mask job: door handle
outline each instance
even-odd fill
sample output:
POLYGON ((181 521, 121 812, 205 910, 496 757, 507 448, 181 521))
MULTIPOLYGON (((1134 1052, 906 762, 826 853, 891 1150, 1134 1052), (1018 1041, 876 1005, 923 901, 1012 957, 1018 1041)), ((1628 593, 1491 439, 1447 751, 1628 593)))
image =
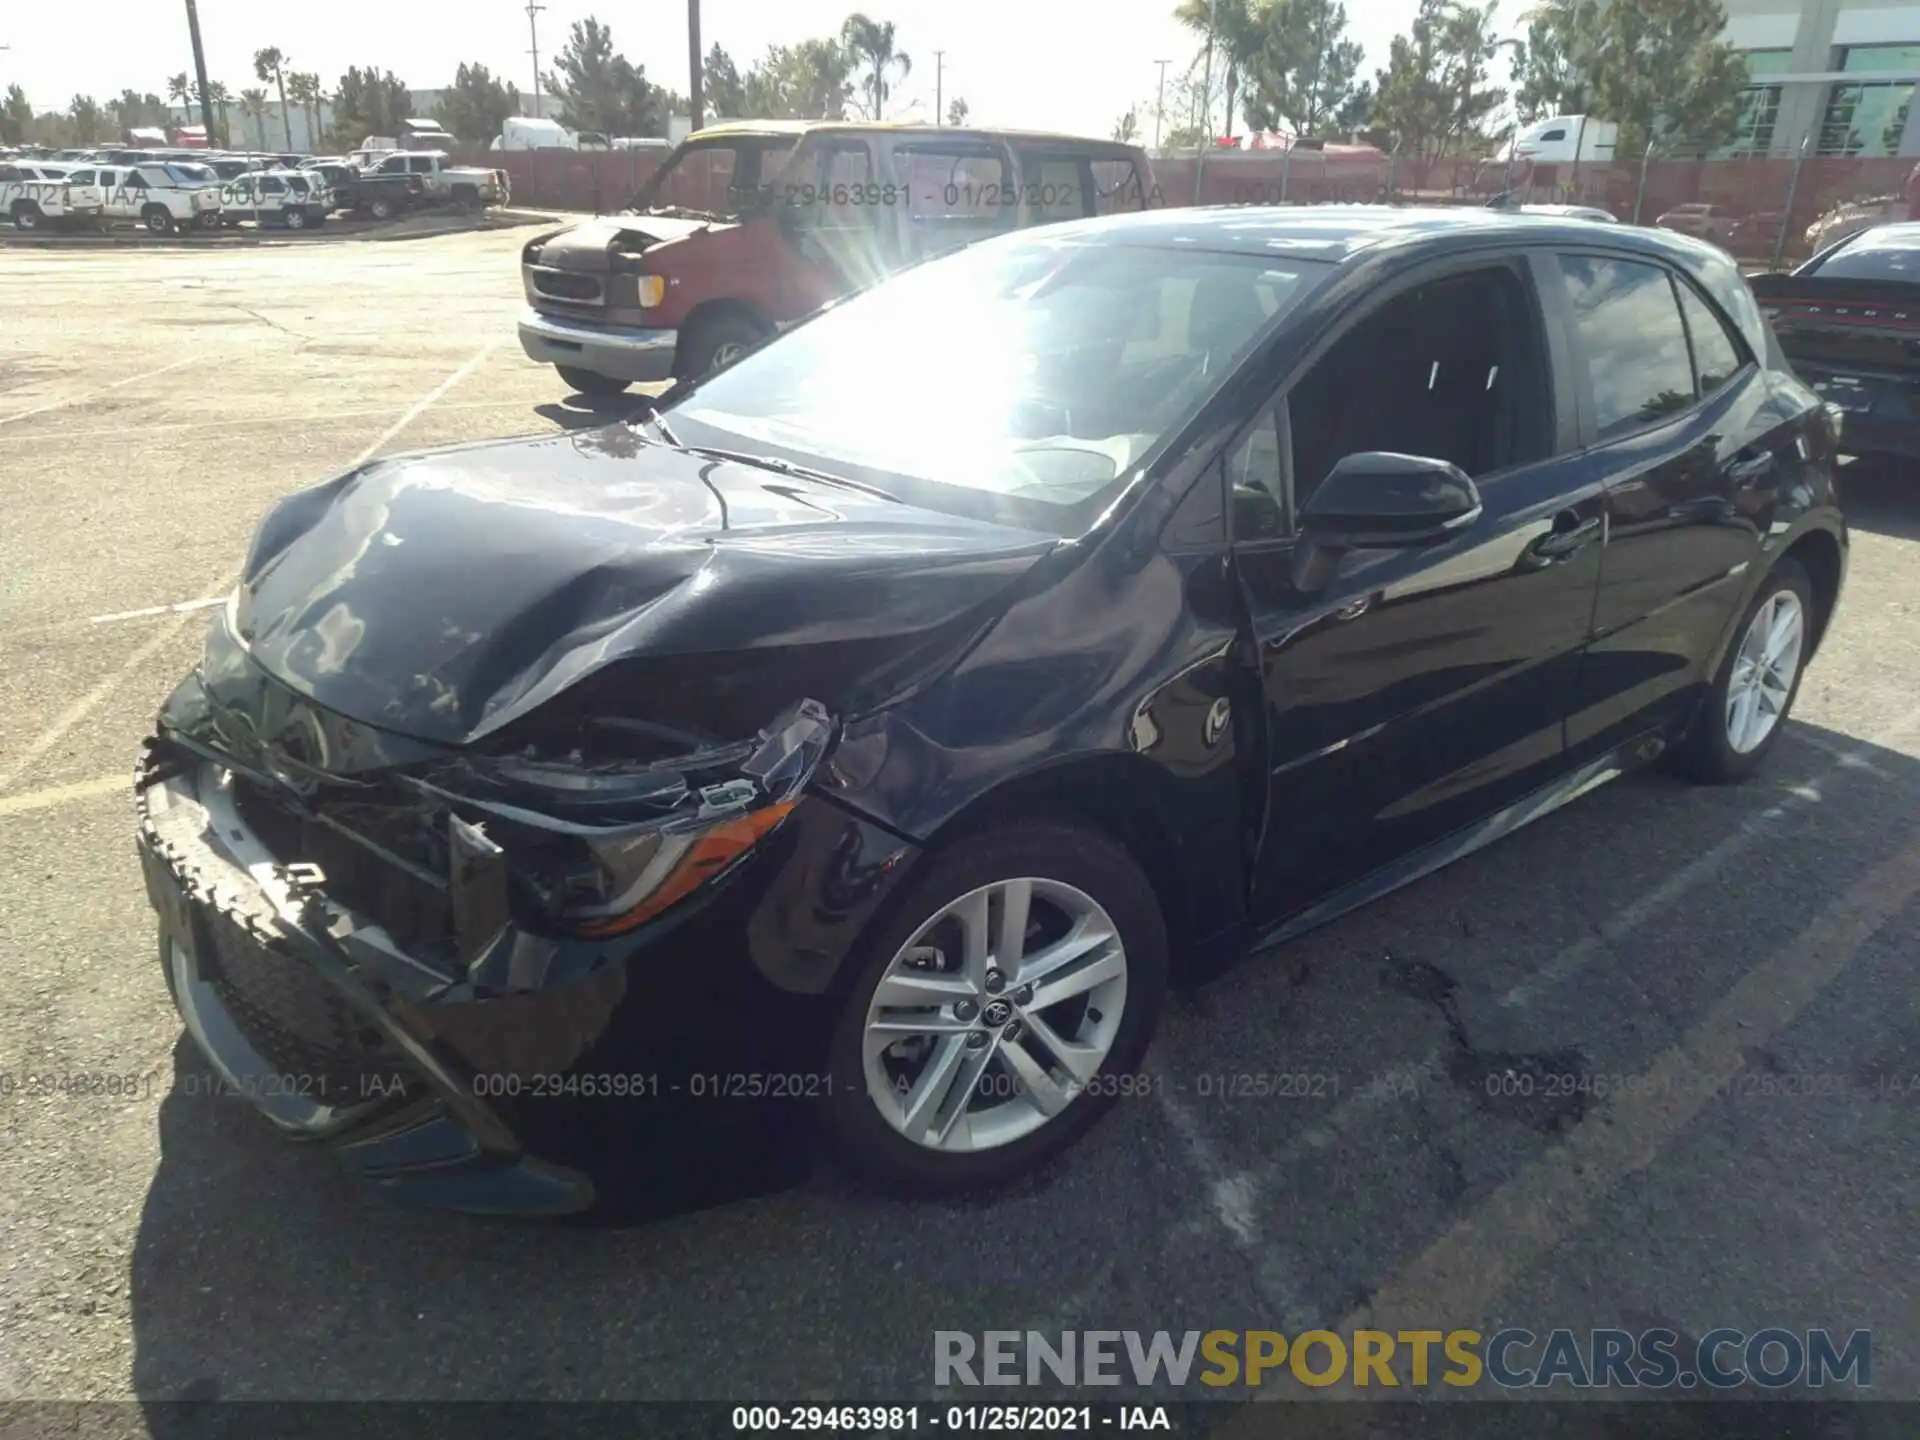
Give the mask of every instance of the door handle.
POLYGON ((1750 457, 1732 462, 1727 468, 1727 476, 1742 486, 1749 486, 1772 471, 1777 463, 1772 451, 1763 451, 1750 457))
POLYGON ((1542 537, 1534 544, 1534 554, 1550 559, 1564 558, 1601 539, 1603 532, 1603 520, 1597 516, 1584 519, 1565 531, 1557 530, 1542 537))

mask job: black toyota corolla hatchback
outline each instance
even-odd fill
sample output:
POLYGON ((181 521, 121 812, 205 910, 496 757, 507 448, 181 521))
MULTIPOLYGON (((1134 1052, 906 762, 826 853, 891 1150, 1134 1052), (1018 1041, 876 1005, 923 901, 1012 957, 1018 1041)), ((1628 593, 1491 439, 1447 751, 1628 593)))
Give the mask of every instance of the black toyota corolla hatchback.
POLYGON ((383 458, 275 506, 196 670, 167 701, 140 773, 140 843, 173 997, 208 1062, 286 1131, 324 1140, 361 1173, 426 1203, 528 1214, 580 1210, 646 1123, 732 1124, 758 1137, 820 1134, 855 1170, 927 1193, 1010 1178, 1069 1146, 1136 1079, 1164 992, 1434 870, 1630 767, 1662 757, 1707 782, 1741 779, 1770 751, 1841 592, 1848 544, 1834 489, 1835 419, 1788 368, 1734 263, 1684 236, 1541 217, 1365 208, 1165 211, 1056 226, 985 241, 834 306, 629 425, 383 458))

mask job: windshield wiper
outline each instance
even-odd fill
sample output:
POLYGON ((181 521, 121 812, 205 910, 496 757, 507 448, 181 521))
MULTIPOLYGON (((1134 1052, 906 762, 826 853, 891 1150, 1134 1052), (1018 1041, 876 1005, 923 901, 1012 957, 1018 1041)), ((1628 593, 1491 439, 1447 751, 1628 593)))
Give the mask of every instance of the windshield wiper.
MULTIPOLYGON (((774 471, 788 476, 851 490, 881 499, 898 503, 898 497, 880 488, 823 471, 796 464, 783 458, 704 446, 676 444, 669 435, 669 443, 682 450, 716 460, 742 464, 774 471)), ((665 427, 661 426, 662 435, 668 435, 665 427)))

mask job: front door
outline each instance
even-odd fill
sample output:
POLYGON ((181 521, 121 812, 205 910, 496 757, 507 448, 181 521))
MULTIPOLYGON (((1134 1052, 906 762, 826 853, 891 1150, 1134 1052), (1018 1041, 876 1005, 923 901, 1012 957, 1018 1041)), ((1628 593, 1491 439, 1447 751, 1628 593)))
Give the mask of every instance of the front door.
POLYGON ((1517 803, 1564 771, 1563 726, 1590 626, 1604 540, 1602 486, 1580 479, 1563 455, 1570 431, 1559 419, 1565 348, 1544 330, 1531 261, 1521 256, 1415 281, 1351 324, 1230 453, 1236 556, 1265 698, 1267 802, 1251 906, 1256 920, 1272 925, 1372 872, 1517 803), (1341 457, 1368 450, 1447 459, 1476 480, 1483 513, 1462 533, 1423 549, 1363 548, 1329 555, 1297 538, 1297 508, 1341 457))

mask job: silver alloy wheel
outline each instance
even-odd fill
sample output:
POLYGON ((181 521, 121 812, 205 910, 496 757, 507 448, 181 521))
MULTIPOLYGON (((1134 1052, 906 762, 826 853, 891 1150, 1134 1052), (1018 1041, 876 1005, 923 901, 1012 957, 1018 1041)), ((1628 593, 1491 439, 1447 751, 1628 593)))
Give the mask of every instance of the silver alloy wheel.
POLYGON ((746 353, 748 347, 740 342, 728 341, 717 347, 710 363, 710 372, 719 370, 732 363, 746 353))
POLYGON ((1066 1108, 1102 1068, 1117 1035, 1126 1007, 1127 957, 1116 925, 1093 897, 1061 881, 1024 877, 996 882, 958 897, 926 921, 888 963, 870 1001, 863 1039, 863 1065, 869 1096, 891 1127, 922 1147, 950 1152, 973 1152, 1005 1145, 1034 1132, 1066 1108))
POLYGON ((1729 680, 1725 718, 1728 743, 1736 753, 1749 754, 1763 743, 1785 713, 1801 661, 1805 634, 1805 611, 1796 593, 1783 589, 1769 598, 1755 613, 1735 657, 1729 680))

